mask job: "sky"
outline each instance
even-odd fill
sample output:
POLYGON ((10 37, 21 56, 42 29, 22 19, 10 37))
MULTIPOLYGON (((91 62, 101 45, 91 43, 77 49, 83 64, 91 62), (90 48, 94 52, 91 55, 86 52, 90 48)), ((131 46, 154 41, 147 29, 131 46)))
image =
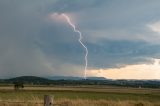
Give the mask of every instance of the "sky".
POLYGON ((104 77, 110 79, 160 79, 160 11, 160 0, 33 0, 0 0, 0 78, 8 78, 20 76, 40 76, 44 77, 49 76, 74 76, 83 77, 84 75, 85 59, 84 61, 85 51, 81 44, 78 41, 79 37, 78 33, 74 32, 72 28, 63 17, 59 17, 64 13, 70 17, 71 21, 75 24, 77 29, 81 32, 83 37, 82 42, 87 46, 89 54, 88 55, 88 59, 87 76, 104 77))

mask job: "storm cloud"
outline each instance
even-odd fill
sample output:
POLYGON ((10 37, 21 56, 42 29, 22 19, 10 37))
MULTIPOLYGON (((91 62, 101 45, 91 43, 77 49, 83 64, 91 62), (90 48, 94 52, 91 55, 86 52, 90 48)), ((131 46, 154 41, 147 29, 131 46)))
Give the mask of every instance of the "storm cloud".
POLYGON ((78 29, 82 31, 83 38, 83 42, 87 45, 89 52, 88 60, 89 64, 88 69, 111 68, 117 68, 132 64, 153 64, 152 58, 160 58, 160 35, 152 29, 160 19, 159 11, 160 7, 158 0, 151 1, 137 0, 130 2, 126 0, 121 1, 97 0, 90 0, 84 1, 78 0, 74 1, 68 0, 16 0, 1 0, 0 3, 0 78, 12 77, 17 76, 25 75, 48 76, 64 75, 73 76, 83 76, 84 71, 84 59, 85 51, 78 41, 78 34, 73 32, 72 28, 64 22, 57 22, 48 18, 49 15, 55 13, 64 13, 70 14, 76 18, 76 25, 78 25, 78 29))

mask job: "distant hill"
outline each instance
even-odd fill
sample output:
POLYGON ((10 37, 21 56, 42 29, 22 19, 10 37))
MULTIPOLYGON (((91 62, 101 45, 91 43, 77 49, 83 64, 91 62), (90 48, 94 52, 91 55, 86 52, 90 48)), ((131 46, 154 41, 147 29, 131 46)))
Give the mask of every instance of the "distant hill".
POLYGON ((31 84, 45 84, 51 82, 51 80, 45 78, 33 76, 20 76, 22 77, 17 77, 9 79, 7 79, 4 81, 12 83, 17 82, 21 82, 31 84))
POLYGON ((43 77, 29 76, 20 76, 22 77, 17 77, 9 79, 6 79, 0 80, 0 84, 12 84, 18 82, 26 84, 37 85, 68 85, 74 86, 75 85, 107 85, 116 86, 131 87, 142 88, 140 87, 147 88, 160 88, 160 80, 122 80, 124 79, 120 80, 111 80, 101 77, 89 77, 86 79, 85 79, 81 77, 65 77, 61 76, 42 78, 43 77))
POLYGON ((87 77, 87 79, 92 80, 108 80, 106 78, 102 77, 87 77))
POLYGON ((17 77, 9 79, 7 80, 18 81, 16 80, 27 81, 32 81, 36 80, 41 81, 48 80, 45 78, 33 76, 19 76, 21 77, 17 77))
MULTIPOLYGON (((46 77, 47 79, 54 80, 83 80, 84 78, 83 77, 79 77, 67 76, 53 76, 51 77, 46 77)), ((87 80, 106 80, 106 78, 102 77, 87 77, 87 80)))
POLYGON ((45 77, 48 79, 53 80, 82 80, 84 78, 79 77, 67 76, 53 76, 49 77, 45 77))

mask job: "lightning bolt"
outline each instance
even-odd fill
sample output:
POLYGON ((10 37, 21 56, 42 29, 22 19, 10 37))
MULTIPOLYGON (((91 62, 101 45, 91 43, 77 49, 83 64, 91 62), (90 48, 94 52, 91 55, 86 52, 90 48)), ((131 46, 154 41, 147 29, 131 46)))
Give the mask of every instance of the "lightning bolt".
POLYGON ((82 41, 82 34, 78 29, 77 30, 75 26, 71 21, 70 17, 63 13, 64 14, 61 14, 67 21, 69 25, 73 28, 74 32, 78 33, 79 35, 79 39, 78 40, 81 45, 82 45, 85 50, 85 64, 84 75, 85 80, 87 76, 86 76, 88 64, 88 58, 87 60, 88 54, 88 49, 87 48, 82 41))

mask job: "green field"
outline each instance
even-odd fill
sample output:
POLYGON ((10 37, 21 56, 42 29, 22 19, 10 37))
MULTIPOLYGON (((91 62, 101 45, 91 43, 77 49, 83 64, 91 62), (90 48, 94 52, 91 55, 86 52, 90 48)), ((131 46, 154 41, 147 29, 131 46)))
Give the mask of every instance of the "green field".
POLYGON ((14 101, 24 101, 37 100, 42 102, 43 100, 44 95, 49 95, 54 96, 54 97, 56 101, 63 100, 75 100, 73 101, 79 100, 83 101, 87 100, 92 101, 97 101, 101 100, 106 101, 111 101, 115 102, 119 101, 123 102, 128 101, 126 102, 131 101, 136 103, 138 101, 146 102, 151 104, 155 104, 158 106, 160 106, 160 89, 139 88, 112 87, 110 86, 80 86, 82 87, 76 86, 77 87, 69 86, 64 87, 62 86, 57 86, 47 87, 43 86, 39 87, 35 86, 36 87, 26 87, 22 90, 16 91, 12 88, 14 87, 7 86, 9 87, 0 87, 0 97, 1 101, 7 101, 5 100, 14 101))

